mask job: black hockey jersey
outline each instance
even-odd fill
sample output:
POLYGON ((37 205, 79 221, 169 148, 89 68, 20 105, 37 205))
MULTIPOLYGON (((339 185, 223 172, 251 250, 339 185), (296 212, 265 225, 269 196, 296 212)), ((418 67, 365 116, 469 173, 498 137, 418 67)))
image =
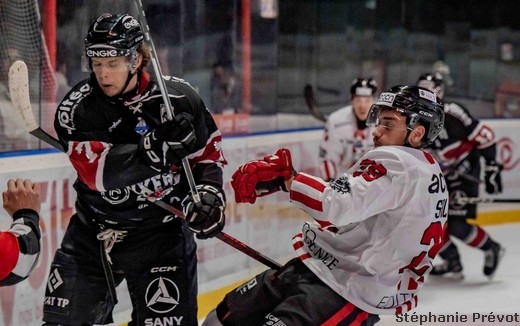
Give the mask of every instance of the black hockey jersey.
MULTIPOLYGON (((80 82, 67 94, 58 107, 55 117, 54 125, 59 138, 67 148, 67 154, 78 175, 75 185, 78 198, 76 208, 80 215, 107 225, 114 229, 136 226, 149 219, 161 220, 170 214, 147 199, 147 197, 161 197, 164 202, 181 210, 181 202, 189 192, 189 186, 182 167, 175 167, 164 173, 160 173, 148 166, 138 145, 142 135, 166 120, 163 98, 157 83, 145 72, 140 72, 138 88, 135 94, 124 98, 106 97, 100 88, 93 74, 90 78, 80 82)), ((226 163, 221 150, 222 136, 206 106, 193 88, 182 79, 172 78, 165 82, 175 115, 185 111, 193 116, 197 142, 194 150, 188 158, 196 184, 209 184, 222 188, 222 168, 226 163)))
POLYGON ((486 162, 495 161, 496 151, 495 136, 493 130, 484 123, 473 117, 471 115, 466 108, 456 103, 444 103, 445 118, 444 129, 439 135, 430 147, 434 152, 443 169, 447 172, 457 172, 474 176, 476 178, 480 178, 480 156, 483 156, 486 162))

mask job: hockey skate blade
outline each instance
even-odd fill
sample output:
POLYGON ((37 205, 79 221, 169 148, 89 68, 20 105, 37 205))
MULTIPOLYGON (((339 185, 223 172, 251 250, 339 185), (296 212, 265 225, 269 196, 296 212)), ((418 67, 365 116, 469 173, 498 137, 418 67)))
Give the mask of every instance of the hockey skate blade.
POLYGON ((459 282, 463 280, 464 280, 464 274, 461 272, 448 272, 442 275, 435 275, 429 274, 429 279, 430 281, 441 282, 459 282))

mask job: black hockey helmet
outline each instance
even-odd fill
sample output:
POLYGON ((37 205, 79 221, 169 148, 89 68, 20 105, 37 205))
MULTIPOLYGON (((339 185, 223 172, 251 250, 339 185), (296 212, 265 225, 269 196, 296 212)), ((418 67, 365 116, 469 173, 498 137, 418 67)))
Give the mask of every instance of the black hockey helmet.
POLYGON ((435 92, 438 97, 442 98, 444 94, 444 82, 442 74, 438 72, 434 72, 432 73, 425 73, 420 76, 417 81, 416 85, 422 87, 429 89, 435 92))
POLYGON ((353 80, 350 90, 351 96, 351 97, 358 96, 374 96, 377 91, 377 85, 376 81, 371 78, 366 79, 364 78, 357 78, 353 80))
POLYGON ((421 147, 425 147, 431 144, 443 129, 445 116, 443 104, 438 96, 430 90, 422 87, 414 86, 399 85, 391 88, 386 91, 381 93, 377 101, 371 108, 366 123, 370 126, 377 126, 379 122, 378 120, 380 111, 384 107, 388 107, 394 109, 404 116, 406 116, 406 122, 408 133, 419 123, 426 128, 426 132, 421 141, 421 147))
POLYGON ((114 15, 109 13, 105 13, 98 17, 94 23, 89 28, 85 42, 85 53, 88 58, 95 57, 105 57, 128 56, 134 53, 136 48, 145 38, 138 20, 128 14, 120 14, 114 15))

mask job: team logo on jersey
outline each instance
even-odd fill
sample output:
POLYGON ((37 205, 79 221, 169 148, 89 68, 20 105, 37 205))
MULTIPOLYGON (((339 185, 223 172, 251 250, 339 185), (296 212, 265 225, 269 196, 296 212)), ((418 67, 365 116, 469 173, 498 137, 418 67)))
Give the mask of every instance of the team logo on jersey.
POLYGON ((138 117, 138 122, 135 128, 134 127, 135 132, 141 135, 143 135, 148 132, 149 128, 149 126, 147 125, 145 120, 140 117, 138 117))
POLYGON ((122 188, 120 189, 116 189, 102 192, 101 195, 103 199, 112 204, 115 205, 125 202, 129 198, 130 194, 129 190, 126 188, 122 188))
POLYGON ((342 194, 350 193, 351 189, 349 181, 347 176, 344 175, 340 177, 331 181, 330 185, 332 189, 342 194))
POLYGON ((455 189, 450 195, 449 203, 450 203, 452 209, 461 209, 467 204, 461 203, 463 202, 458 200, 461 198, 465 198, 468 197, 466 193, 463 191, 459 189, 455 189))
POLYGON ((180 299, 180 295, 179 290, 177 286, 171 279, 160 277, 153 280, 148 286, 146 291, 145 298, 146 304, 149 309, 157 313, 166 313, 174 309, 179 303, 180 299))

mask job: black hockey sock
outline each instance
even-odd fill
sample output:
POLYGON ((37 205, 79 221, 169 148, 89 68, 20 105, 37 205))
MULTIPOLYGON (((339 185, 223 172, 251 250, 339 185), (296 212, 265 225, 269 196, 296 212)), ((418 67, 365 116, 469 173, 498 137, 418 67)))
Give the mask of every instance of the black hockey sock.
POLYGON ((485 242, 480 248, 481 250, 486 251, 492 248, 493 245, 497 243, 491 239, 492 238, 488 236, 487 240, 485 242))

